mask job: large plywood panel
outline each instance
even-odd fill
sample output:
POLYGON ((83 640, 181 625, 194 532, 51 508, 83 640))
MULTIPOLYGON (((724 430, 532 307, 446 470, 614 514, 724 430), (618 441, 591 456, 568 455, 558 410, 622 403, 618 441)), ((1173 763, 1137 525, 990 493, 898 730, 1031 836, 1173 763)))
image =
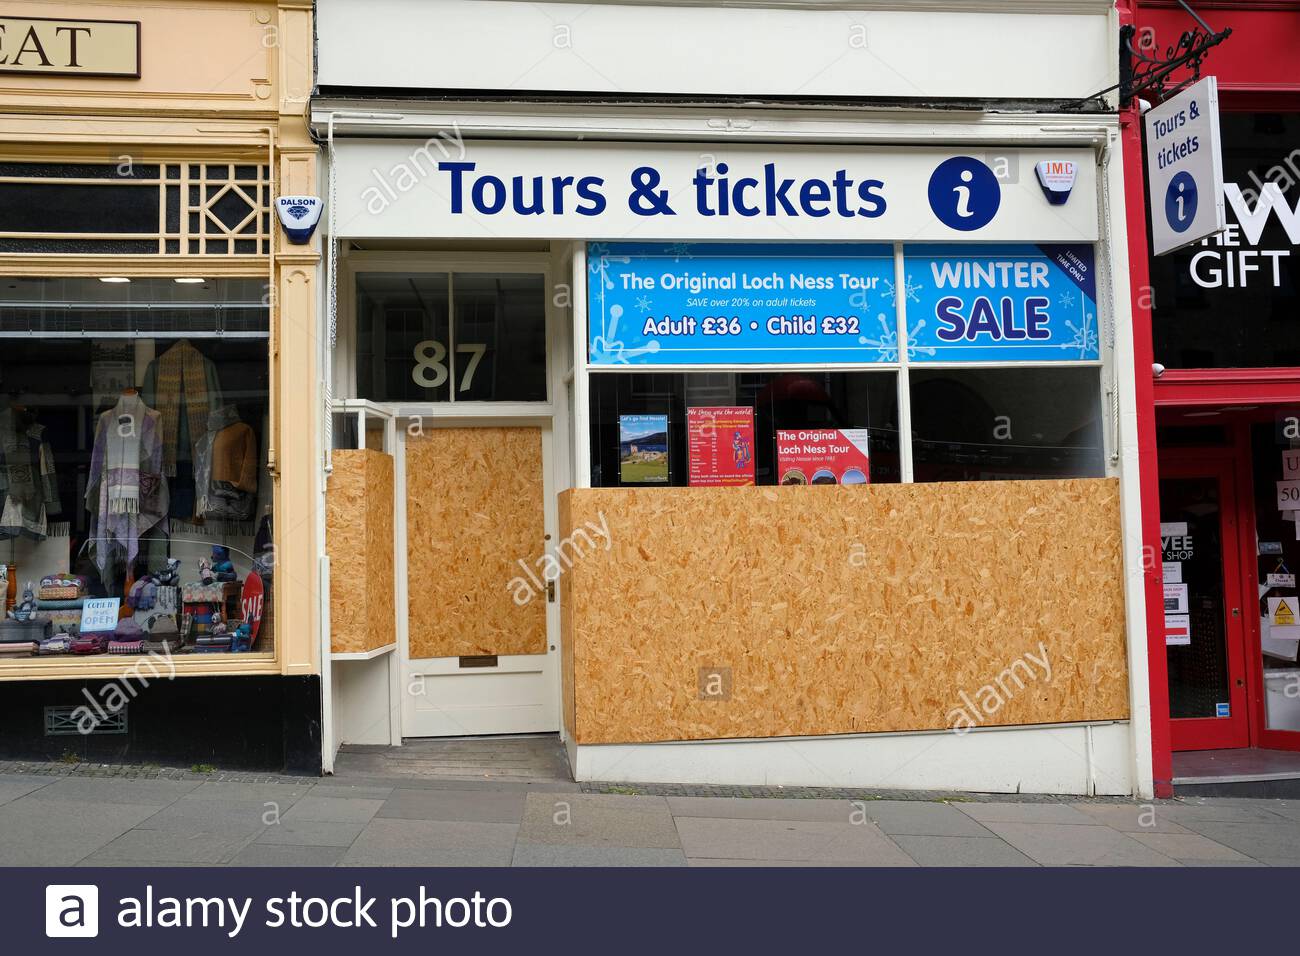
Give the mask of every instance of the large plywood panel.
POLYGON ((499 655, 542 654, 546 651, 545 594, 532 580, 545 547, 541 429, 537 427, 434 428, 406 439, 406 486, 410 657, 414 659, 494 654, 499 655))
POLYGON ((607 521, 613 545, 585 549, 566 574, 563 635, 572 658, 576 739, 586 744, 920 730, 1126 718, 1128 711, 1118 482, 1113 479, 822 487, 580 489, 568 491, 566 534, 607 521), (700 670, 730 669, 723 697, 701 697, 700 670))
POLYGON ((364 652, 391 644, 396 640, 394 610, 394 464, 391 455, 369 449, 335 450, 332 455, 333 467, 327 486, 326 540, 330 563, 331 646, 334 653, 364 652))

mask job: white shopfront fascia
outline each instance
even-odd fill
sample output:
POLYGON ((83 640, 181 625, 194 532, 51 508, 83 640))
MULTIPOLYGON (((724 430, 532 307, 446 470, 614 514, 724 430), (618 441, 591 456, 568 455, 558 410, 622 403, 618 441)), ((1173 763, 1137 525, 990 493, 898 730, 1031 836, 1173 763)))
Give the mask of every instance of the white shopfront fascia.
MULTIPOLYGON (((503 106, 498 113, 442 104, 392 105, 317 102, 312 121, 332 142, 332 235, 338 240, 384 240, 387 248, 424 243, 549 241, 552 254, 573 259, 573 484, 585 487, 591 474, 585 441, 588 370, 585 353, 586 242, 603 240, 791 242, 945 242, 1092 243, 1096 250, 1103 342, 1101 359, 1108 474, 1120 478, 1127 575, 1130 717, 1127 726, 1108 723, 981 732, 960 779, 923 774, 909 785, 1000 789, 1006 781, 979 767, 1019 766, 1034 746, 1062 757, 1036 785, 1069 792, 1152 793, 1144 599, 1142 589, 1131 331, 1125 236, 1110 226, 1125 222, 1118 130, 1113 117, 970 116, 903 114, 775 111, 718 141, 695 111, 622 112, 614 123, 597 113, 558 107, 526 115, 503 106), (878 215, 841 215, 834 205, 828 215, 703 215, 697 206, 693 176, 702 167, 714 172, 725 162, 732 183, 745 176, 760 179, 770 163, 780 179, 831 181, 839 169, 855 182, 878 180, 886 208, 878 215), (941 161, 960 156, 1012 166, 997 213, 982 228, 959 232, 941 222, 927 196, 930 178, 941 161), (605 203, 597 215, 582 215, 573 205, 578 193, 565 185, 566 208, 526 216, 513 210, 510 195, 496 213, 474 209, 468 183, 486 173, 509 187, 515 177, 542 177, 547 198, 556 180, 596 177, 605 203), (1049 204, 1034 175, 1040 160, 1074 161, 1078 176, 1065 205, 1049 204), (674 214, 637 215, 627 204, 633 174, 649 166, 674 214), (454 211, 452 169, 438 163, 460 163, 460 212, 454 211)), ((764 747, 760 740, 623 747, 569 747, 577 775, 606 777, 617 764, 664 779, 744 783, 764 747)), ((933 745, 933 734, 901 734, 805 741, 801 745, 844 754, 843 785, 885 785, 860 768, 908 761, 933 745)))

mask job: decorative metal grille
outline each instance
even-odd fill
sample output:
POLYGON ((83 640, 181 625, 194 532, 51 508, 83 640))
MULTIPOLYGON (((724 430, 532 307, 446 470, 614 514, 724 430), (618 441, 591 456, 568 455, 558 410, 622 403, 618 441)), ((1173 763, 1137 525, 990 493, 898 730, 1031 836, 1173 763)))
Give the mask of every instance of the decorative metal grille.
POLYGON ((45 736, 75 736, 123 734, 127 733, 127 704, 115 713, 101 713, 88 707, 84 709, 91 714, 93 719, 89 730, 84 729, 77 715, 82 706, 48 706, 44 708, 45 736))
POLYGON ((0 162, 0 253, 63 253, 150 254, 172 256, 254 256, 270 254, 272 232, 269 166, 255 163, 174 162, 155 164, 76 163, 68 164, 0 162))

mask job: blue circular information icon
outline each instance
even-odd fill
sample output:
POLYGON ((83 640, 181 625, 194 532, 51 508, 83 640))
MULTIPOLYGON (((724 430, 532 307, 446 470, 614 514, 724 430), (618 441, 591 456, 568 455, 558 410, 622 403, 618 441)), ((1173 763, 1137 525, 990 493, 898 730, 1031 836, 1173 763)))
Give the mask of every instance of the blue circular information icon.
POLYGON ((959 156, 942 161, 932 174, 928 186, 928 199, 934 213, 939 220, 949 227, 961 231, 972 231, 983 227, 992 221, 1000 206, 1001 192, 997 177, 988 166, 973 157, 959 156))
POLYGON ((1198 192, 1195 179, 1188 171, 1181 171, 1172 178, 1167 189, 1164 206, 1166 219, 1171 229, 1179 233, 1186 231, 1195 220, 1198 202, 1198 192))

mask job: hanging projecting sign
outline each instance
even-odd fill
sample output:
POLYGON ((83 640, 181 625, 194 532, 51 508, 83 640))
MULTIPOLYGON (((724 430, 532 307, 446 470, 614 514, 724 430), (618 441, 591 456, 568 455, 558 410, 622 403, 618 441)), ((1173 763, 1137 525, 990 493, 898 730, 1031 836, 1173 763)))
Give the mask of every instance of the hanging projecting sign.
POLYGON ((834 245, 611 244, 594 243, 589 246, 589 358, 591 365, 715 365, 897 362, 897 329, 892 246, 834 245))
POLYGON ((1088 242, 1097 240, 1097 217, 1092 200, 1057 206, 1045 202, 1033 171, 1039 162, 1074 165, 1081 194, 1095 196, 1096 164, 1092 150, 982 149, 974 155, 938 148, 657 144, 462 141, 436 137, 425 141, 386 140, 342 143, 337 146, 337 232, 341 238, 525 238, 636 241, 938 241, 968 238, 991 241, 1088 242), (996 151, 997 171, 986 160, 996 151))
POLYGON ((1161 255, 1223 231, 1226 225, 1216 77, 1205 78, 1144 114, 1146 141, 1147 181, 1154 255, 1161 255))
POLYGON ((1100 357, 1093 250, 1089 245, 949 245, 904 247, 904 262, 908 359, 913 362, 973 361, 1093 361, 1100 357))

